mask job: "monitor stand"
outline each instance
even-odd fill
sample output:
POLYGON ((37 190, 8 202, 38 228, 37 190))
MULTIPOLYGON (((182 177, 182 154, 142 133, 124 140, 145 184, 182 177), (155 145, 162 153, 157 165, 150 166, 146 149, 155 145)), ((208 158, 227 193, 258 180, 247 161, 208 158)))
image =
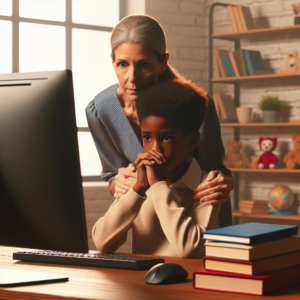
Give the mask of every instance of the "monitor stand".
POLYGON ((0 268, 0 287, 13 287, 31 285, 50 283, 61 282, 68 281, 69 279, 70 278, 54 274, 36 272, 28 271, 13 269, 8 269, 0 268))

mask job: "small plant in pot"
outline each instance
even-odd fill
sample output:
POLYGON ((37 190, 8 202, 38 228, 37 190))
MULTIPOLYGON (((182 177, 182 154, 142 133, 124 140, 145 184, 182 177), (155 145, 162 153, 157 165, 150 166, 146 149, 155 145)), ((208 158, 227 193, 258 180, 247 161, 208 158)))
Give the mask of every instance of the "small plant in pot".
POLYGON ((267 96, 261 96, 261 102, 259 103, 259 107, 262 111, 263 117, 264 122, 269 123, 271 123, 278 122, 279 118, 279 113, 283 106, 284 106, 284 102, 279 100, 278 96, 265 95, 267 96))
POLYGON ((297 15, 300 14, 300 4, 292 4, 292 8, 295 15, 294 21, 294 25, 296 25, 300 24, 300 16, 297 15))

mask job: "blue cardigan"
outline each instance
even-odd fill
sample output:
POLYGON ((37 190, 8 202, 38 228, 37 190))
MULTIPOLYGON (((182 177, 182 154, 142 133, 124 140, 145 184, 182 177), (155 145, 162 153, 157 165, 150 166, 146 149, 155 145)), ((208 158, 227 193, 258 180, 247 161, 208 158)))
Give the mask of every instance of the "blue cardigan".
MULTIPOLYGON (((86 112, 88 125, 101 160, 102 168, 101 177, 110 183, 118 172, 119 168, 127 166, 136 160, 138 154, 144 152, 143 148, 126 116, 125 112, 118 99, 117 92, 117 88, 120 84, 115 84, 101 92, 87 105, 86 112)), ((199 144, 195 150, 193 155, 198 162, 202 170, 208 172, 212 170, 221 170, 225 175, 231 172, 223 165, 224 153, 224 147, 221 138, 220 126, 212 98, 209 98, 207 113, 200 128, 200 139, 199 144)), ((226 201, 222 206, 220 213, 220 227, 232 225, 230 201, 226 201)))

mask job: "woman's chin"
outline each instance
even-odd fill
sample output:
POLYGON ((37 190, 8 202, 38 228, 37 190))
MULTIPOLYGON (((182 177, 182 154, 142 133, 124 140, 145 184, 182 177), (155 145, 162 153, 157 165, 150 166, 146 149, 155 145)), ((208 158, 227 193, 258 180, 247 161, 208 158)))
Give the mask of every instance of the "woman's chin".
POLYGON ((135 102, 137 98, 138 94, 130 94, 128 95, 127 93, 127 98, 131 101, 135 102))

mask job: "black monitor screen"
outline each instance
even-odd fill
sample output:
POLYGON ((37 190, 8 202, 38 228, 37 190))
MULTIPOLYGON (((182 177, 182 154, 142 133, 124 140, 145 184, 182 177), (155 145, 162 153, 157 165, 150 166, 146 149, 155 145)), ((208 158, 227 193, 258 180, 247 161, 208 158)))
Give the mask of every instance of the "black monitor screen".
POLYGON ((88 252, 86 226, 78 147, 72 79, 71 71, 52 71, 50 72, 24 73, 0 74, 0 245, 40 249, 75 252, 88 252))

